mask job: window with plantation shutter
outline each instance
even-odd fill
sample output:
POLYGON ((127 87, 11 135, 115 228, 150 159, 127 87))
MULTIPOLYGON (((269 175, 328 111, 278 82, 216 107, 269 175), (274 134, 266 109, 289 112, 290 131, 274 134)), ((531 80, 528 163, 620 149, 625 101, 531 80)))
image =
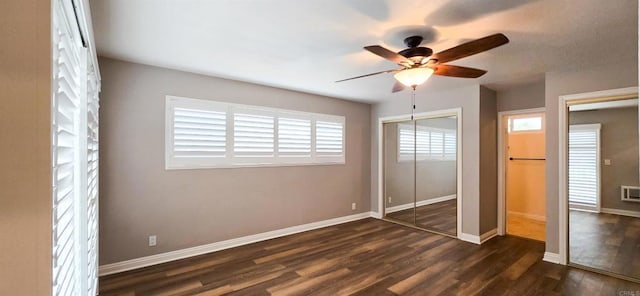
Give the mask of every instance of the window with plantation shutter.
POLYGON ((218 168, 328 164, 345 163, 345 118, 340 116, 228 103, 171 96, 166 96, 165 169, 218 168))
POLYGON ((576 208, 583 208, 595 210, 599 209, 600 203, 599 201, 600 197, 599 186, 600 182, 599 169, 599 158, 600 153, 599 149, 600 128, 600 124, 587 124, 585 125, 571 125, 569 133, 569 171, 568 175, 569 181, 568 191, 570 206, 576 208))

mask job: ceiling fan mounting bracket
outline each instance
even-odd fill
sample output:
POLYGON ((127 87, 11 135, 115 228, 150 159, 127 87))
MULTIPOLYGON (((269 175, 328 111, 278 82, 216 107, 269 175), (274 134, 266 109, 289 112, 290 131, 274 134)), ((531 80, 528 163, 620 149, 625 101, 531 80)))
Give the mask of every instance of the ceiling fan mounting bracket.
POLYGON ((412 48, 418 47, 423 40, 423 37, 421 36, 415 35, 417 36, 411 36, 404 39, 404 43, 407 47, 412 48))

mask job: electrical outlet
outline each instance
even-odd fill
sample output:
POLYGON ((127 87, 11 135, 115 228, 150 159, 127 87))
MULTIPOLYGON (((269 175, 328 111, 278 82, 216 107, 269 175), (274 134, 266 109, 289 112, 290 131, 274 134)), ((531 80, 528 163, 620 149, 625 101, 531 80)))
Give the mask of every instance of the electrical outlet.
POLYGON ((352 203, 352 208, 351 206, 352 210, 356 210, 356 203, 352 203))
POLYGON ((388 203, 392 203, 392 198, 390 195, 388 198, 388 203))
POLYGON ((609 159, 604 159, 604 164, 607 165, 611 165, 611 160, 609 159))
POLYGON ((152 247, 152 246, 156 246, 157 242, 157 238, 156 235, 151 235, 153 236, 149 236, 148 241, 148 245, 152 247))

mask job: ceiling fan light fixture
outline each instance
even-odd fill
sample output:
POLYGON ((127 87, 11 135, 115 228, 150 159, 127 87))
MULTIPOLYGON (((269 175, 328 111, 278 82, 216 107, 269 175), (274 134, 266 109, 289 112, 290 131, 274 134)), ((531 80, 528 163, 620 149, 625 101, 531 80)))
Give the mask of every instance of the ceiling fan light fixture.
POLYGON ((395 74, 394 77, 396 80, 408 87, 413 87, 422 84, 428 80, 434 72, 433 68, 424 67, 422 68, 414 68, 403 70, 395 74))

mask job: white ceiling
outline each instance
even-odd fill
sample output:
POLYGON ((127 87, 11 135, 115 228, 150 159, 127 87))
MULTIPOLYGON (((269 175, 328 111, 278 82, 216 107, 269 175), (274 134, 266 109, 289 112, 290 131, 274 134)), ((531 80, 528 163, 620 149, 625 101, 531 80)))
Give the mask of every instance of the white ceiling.
POLYGON ((481 68, 490 71, 480 79, 464 79, 433 76, 419 91, 427 91, 478 82, 498 90, 541 79, 545 72, 590 67, 604 64, 637 61, 638 0, 423 0, 382 1, 362 0, 132 0, 91 0, 91 5, 97 48, 100 55, 129 61, 359 101, 378 102, 401 96, 407 96, 406 92, 391 95, 392 73, 336 84, 335 80, 368 73, 395 68, 394 64, 363 50, 362 46, 379 44, 397 51, 404 48, 402 39, 417 32, 427 37, 423 44, 437 52, 470 40, 501 32, 510 37, 511 43, 490 51, 456 61, 451 64, 481 68))

